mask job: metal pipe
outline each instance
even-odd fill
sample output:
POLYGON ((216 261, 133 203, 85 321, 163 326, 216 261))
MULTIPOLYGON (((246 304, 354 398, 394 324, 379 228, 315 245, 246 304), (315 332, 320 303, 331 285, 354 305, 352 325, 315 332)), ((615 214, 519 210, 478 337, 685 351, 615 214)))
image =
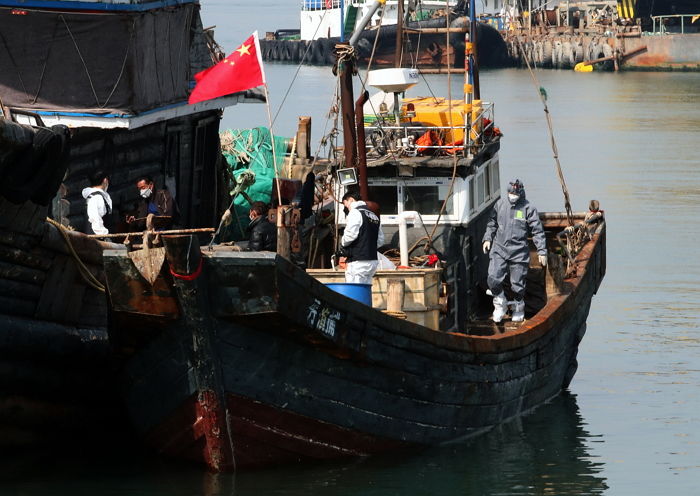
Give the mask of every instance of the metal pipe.
POLYGON ((355 46, 362 32, 369 22, 374 14, 381 6, 385 5, 386 0, 375 0, 375 2, 371 5, 369 9, 363 17, 360 22, 356 27, 349 41, 350 46, 355 46))
POLYGON ((369 100, 369 93, 365 90, 357 100, 355 106, 355 112, 357 139, 357 166, 359 177, 360 193, 364 201, 369 200, 367 168, 366 153, 366 141, 364 123, 364 118, 363 105, 369 100))
POLYGON ((344 32, 345 31, 344 20, 345 16, 344 15, 344 0, 340 0, 340 42, 344 42, 345 41, 344 32))
POLYGON ((399 238, 400 260, 400 266, 409 267, 409 258, 407 236, 407 223, 409 220, 419 227, 422 225, 420 214, 416 211, 404 211, 398 215, 399 227, 399 238))
MULTIPOLYGON (((354 57, 343 57, 338 60, 337 65, 340 84, 341 102, 341 108, 343 127, 343 137, 345 162, 345 167, 356 167, 356 160, 357 136, 353 103, 354 99, 352 79, 354 68, 354 57)), ((340 52, 338 56, 341 57, 340 52)))

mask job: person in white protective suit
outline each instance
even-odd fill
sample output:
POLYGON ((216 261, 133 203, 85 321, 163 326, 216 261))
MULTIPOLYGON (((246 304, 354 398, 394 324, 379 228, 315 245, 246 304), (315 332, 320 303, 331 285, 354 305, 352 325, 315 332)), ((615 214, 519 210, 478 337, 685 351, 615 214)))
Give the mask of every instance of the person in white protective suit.
POLYGON ((112 200, 110 196, 107 192, 109 185, 109 180, 108 175, 101 171, 97 171, 89 177, 90 185, 82 190, 82 195, 86 202, 87 215, 84 233, 104 235, 113 230, 112 205, 112 200))
POLYGON ((372 284, 372 279, 379 265, 376 249, 384 244, 384 235, 380 225, 380 218, 370 210, 357 192, 347 192, 342 199, 342 203, 348 211, 344 233, 341 240, 341 251, 347 262, 345 277, 346 282, 353 283, 372 284))
POLYGON ((502 198, 495 203, 482 241, 484 253, 490 253, 487 283, 493 296, 494 310, 492 318, 497 323, 501 321, 507 312, 508 304, 503 288, 504 279, 509 273, 511 288, 515 296, 511 318, 515 322, 523 321, 525 306, 524 300, 525 286, 529 263, 528 231, 530 232, 537 250, 539 262, 544 267, 547 263, 546 241, 543 227, 536 209, 526 200, 523 184, 517 179, 509 184, 507 200, 502 198))

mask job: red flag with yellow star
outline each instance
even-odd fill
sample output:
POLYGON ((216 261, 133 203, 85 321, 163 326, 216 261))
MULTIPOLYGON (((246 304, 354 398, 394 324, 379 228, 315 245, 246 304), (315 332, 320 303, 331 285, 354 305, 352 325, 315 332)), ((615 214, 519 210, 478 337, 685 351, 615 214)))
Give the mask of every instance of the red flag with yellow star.
POLYGON ((258 38, 257 31, 221 62, 195 75, 196 85, 189 97, 188 103, 192 104, 243 91, 265 84, 265 80, 258 38))

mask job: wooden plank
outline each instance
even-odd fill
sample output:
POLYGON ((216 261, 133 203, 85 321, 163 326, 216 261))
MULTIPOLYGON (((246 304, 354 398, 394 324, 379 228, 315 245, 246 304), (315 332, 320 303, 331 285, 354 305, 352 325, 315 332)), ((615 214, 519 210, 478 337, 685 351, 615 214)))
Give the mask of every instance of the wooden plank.
MULTIPOLYGON (((37 305, 35 301, 31 301, 21 298, 17 298, 10 296, 0 296, 0 307, 4 313, 8 315, 27 316, 31 316, 33 315, 37 305)), ((3 317, 0 313, 0 329, 3 317)))
POLYGON ((402 312, 404 303, 405 283, 404 279, 389 279, 387 282, 387 311, 397 313, 402 312))
POLYGON ((16 281, 39 285, 43 283, 46 277, 46 273, 44 271, 0 261, 0 279, 4 278, 16 281))
POLYGON ((40 270, 47 271, 51 265, 51 260, 47 258, 35 256, 25 250, 8 246, 0 245, 0 260, 9 263, 23 265, 23 266, 40 270))
POLYGON ((37 301, 41 292, 41 288, 39 286, 32 284, 0 278, 0 296, 13 297, 20 299, 31 300, 33 303, 37 301))
POLYGON ((36 313, 37 318, 69 323, 77 322, 82 309, 82 299, 86 288, 86 284, 78 273, 76 262, 70 257, 66 255, 57 255, 49 271, 37 306, 36 313))
POLYGON ((82 328, 29 318, 2 316, 0 319, 3 331, 0 335, 0 350, 4 354, 16 357, 21 355, 29 357, 40 362, 55 362, 59 361, 72 362, 81 367, 89 363, 105 363, 110 350, 106 328, 82 328))

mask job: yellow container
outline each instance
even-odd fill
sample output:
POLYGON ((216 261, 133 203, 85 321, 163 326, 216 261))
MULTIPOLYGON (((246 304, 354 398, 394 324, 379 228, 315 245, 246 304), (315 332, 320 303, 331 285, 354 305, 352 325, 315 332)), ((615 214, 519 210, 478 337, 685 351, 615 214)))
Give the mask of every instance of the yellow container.
POLYGON ((420 97, 416 98, 407 98, 402 100, 402 115, 406 115, 407 108, 408 104, 413 104, 415 111, 415 116, 411 121, 418 122, 425 126, 448 127, 452 126, 457 129, 446 129, 442 130, 442 135, 446 144, 450 144, 463 139, 464 135, 464 112, 468 114, 471 110, 470 106, 465 104, 463 100, 449 100, 442 98, 436 99, 432 97, 420 97), (451 108, 452 123, 450 123, 450 106, 451 108))

